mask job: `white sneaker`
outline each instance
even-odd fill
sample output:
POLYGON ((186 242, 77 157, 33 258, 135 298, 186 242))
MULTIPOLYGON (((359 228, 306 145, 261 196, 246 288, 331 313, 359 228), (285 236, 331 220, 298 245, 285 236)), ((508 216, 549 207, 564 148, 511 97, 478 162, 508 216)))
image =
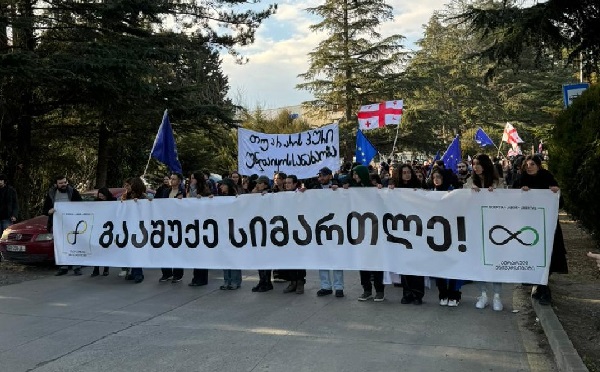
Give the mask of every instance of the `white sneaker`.
POLYGON ((459 303, 459 301, 455 300, 449 300, 448 303, 448 307, 457 307, 459 303))
POLYGON ((496 311, 502 311, 503 309, 503 305, 500 298, 499 294, 495 294, 493 300, 493 310, 496 311))
POLYGON ((119 274, 118 273, 118 277, 125 277, 127 275, 128 271, 129 270, 121 270, 119 274))
POLYGON ((440 306, 447 306, 449 301, 447 300, 449 299, 441 299, 439 303, 440 306))
POLYGON ((477 309, 483 309, 488 306, 489 302, 488 303, 488 298, 485 292, 482 292, 481 296, 477 298, 479 299, 478 300, 475 306, 476 306, 477 309))

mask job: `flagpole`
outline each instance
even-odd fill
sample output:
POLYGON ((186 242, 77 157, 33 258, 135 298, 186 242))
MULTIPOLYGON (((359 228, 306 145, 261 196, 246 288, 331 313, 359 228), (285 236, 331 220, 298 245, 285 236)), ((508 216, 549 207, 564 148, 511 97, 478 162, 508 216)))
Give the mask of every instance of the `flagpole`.
POLYGON ((393 144, 393 146, 391 152, 390 158, 394 159, 394 152, 398 137, 399 134, 400 122, 397 126, 397 128, 395 138, 393 144))
POLYGON ((141 178, 144 179, 145 179, 145 178, 149 164, 151 160, 151 154, 148 159, 148 161, 144 170, 144 172, 141 178))
MULTIPOLYGON (((144 181, 152 156, 152 152, 154 147, 156 143, 156 137, 149 155, 148 160, 146 165, 142 176, 141 177, 144 181)), ((163 116, 168 113, 168 109, 165 109, 163 116)), ((162 126, 162 122, 161 120, 161 124, 162 126)), ((160 131, 160 126, 159 129, 160 131)))

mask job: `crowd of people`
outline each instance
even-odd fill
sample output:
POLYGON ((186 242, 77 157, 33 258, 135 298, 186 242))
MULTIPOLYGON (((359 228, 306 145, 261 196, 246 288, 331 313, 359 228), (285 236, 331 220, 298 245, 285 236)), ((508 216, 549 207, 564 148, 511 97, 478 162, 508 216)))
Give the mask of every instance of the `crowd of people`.
MULTIPOLYGON (((471 159, 460 162, 455 173, 445 167, 442 161, 421 164, 413 163, 381 162, 377 167, 346 163, 337 173, 326 167, 321 169, 315 178, 299 180, 295 175, 277 172, 272 177, 254 175, 246 176, 234 171, 218 182, 211 179, 209 172, 192 172, 187 179, 183 175, 175 173, 164 177, 163 182, 156 190, 154 198, 174 198, 236 196, 255 193, 302 192, 308 189, 330 189, 364 187, 425 189, 435 191, 449 192, 458 188, 470 189, 474 192, 492 192, 497 188, 514 188, 526 191, 533 189, 549 189, 556 193, 559 189, 558 184, 550 172, 543 167, 542 158, 538 155, 523 157, 507 162, 495 161, 485 154, 478 154, 471 159)), ((273 290, 272 280, 284 280, 289 283, 283 292, 301 294, 305 292, 306 270, 258 270, 259 282, 252 288, 252 292, 265 292, 273 290)), ((360 282, 364 290, 357 300, 381 302, 385 299, 384 271, 360 271, 360 282)), ((422 305, 425 292, 426 277, 400 274, 397 286, 401 286, 403 293, 401 304, 422 305)), ((44 205, 44 212, 51 217, 55 202, 81 200, 78 192, 69 185, 65 177, 59 176, 48 193, 44 205)), ((315 294, 320 297, 332 295, 339 298, 344 297, 344 272, 340 270, 324 270, 319 270, 320 289, 315 294)), ((435 278, 440 306, 457 307, 461 301, 462 280, 442 278, 435 278)), ((502 283, 478 283, 480 293, 474 306, 480 310, 490 306, 496 311, 502 311, 502 283), (492 295, 487 295, 491 287, 492 295)), ((550 273, 564 273, 568 271, 564 244, 560 225, 557 225, 550 268, 550 273)), ((133 177, 125 181, 122 200, 135 200, 148 198, 146 186, 140 177, 133 177)), ((223 283, 220 290, 236 290, 242 287, 242 270, 229 269, 223 271, 223 283)), ((181 268, 162 268, 161 283, 178 283, 182 281, 185 271, 181 268)), ((143 268, 121 268, 120 275, 139 284, 144 280, 143 268)), ((208 269, 195 268, 189 286, 202 286, 208 284, 208 269)), ((550 288, 539 284, 532 295, 542 304, 549 304, 551 300, 550 288)), ((107 188, 100 188, 97 195, 97 201, 116 200, 107 188)), ((100 276, 100 267, 94 267, 91 277, 100 276)), ((69 267, 61 267, 56 275, 65 275, 69 267)), ((81 275, 81 267, 73 267, 74 275, 81 275)), ((600 268, 600 256, 590 253, 590 257, 597 259, 600 268)), ((110 269, 104 267, 101 275, 107 276, 110 269)), ((48 228, 52 229, 50 217, 48 228)))

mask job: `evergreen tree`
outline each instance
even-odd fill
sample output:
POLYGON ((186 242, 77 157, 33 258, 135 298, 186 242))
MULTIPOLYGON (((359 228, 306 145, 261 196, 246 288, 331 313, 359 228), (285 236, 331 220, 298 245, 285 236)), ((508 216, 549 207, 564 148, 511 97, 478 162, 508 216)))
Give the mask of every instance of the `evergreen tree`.
MULTIPOLYGON (((445 14, 439 13, 434 15, 426 27, 424 38, 419 41, 420 50, 416 53, 407 70, 407 78, 401 85, 409 90, 407 101, 410 109, 404 119, 406 124, 403 140, 416 137, 412 144, 422 144, 423 140, 443 150, 456 134, 464 135, 461 142, 464 152, 472 154, 482 150, 472 141, 475 128, 482 126, 498 146, 506 121, 511 122, 519 128, 519 133, 529 146, 540 141, 561 106, 560 85, 572 79, 573 70, 553 58, 551 53, 546 53, 534 61, 534 50, 526 48, 518 65, 498 67, 492 77, 487 73, 492 65, 476 57, 487 45, 485 40, 454 18, 457 13, 465 9, 447 9, 445 14)), ((436 151, 425 145, 424 149, 436 151)))
POLYGON ((536 58, 542 58, 550 48, 557 57, 566 53, 568 63, 581 63, 585 81, 590 81, 599 73, 600 41, 600 5, 597 0, 551 0, 540 2, 528 7, 521 7, 522 1, 504 0, 500 2, 478 2, 467 7, 458 18, 466 22, 488 42, 478 55, 495 62, 496 66, 500 66, 507 62, 518 65, 522 60, 522 55, 534 51, 536 58))
POLYGON ((258 11, 234 9, 245 4, 243 0, 192 1, 160 0, 106 0, 102 1, 48 0, 41 8, 32 0, 10 0, 0 2, 0 109, 1 130, 0 157, 5 170, 21 189, 31 189, 41 168, 51 163, 47 157, 68 155, 67 147, 74 143, 83 143, 97 149, 96 185, 119 184, 123 177, 141 173, 147 158, 140 149, 145 148, 149 151, 164 108, 173 108, 183 131, 193 128, 205 128, 205 135, 217 125, 228 126, 233 123, 233 105, 225 97, 228 87, 227 79, 222 74, 217 49, 225 49, 243 61, 236 51, 236 46, 251 44, 261 22, 275 11, 276 5, 258 11), (55 138, 63 145, 57 152, 55 138))
POLYGON ((299 75, 307 82, 297 85, 298 88, 308 90, 314 95, 315 99, 305 103, 318 113, 334 111, 343 111, 344 115, 340 132, 340 146, 346 158, 351 157, 354 150, 354 131, 356 127, 355 113, 360 105, 392 99, 394 82, 398 80, 407 57, 401 44, 404 36, 396 35, 383 38, 378 29, 383 22, 393 19, 392 8, 382 0, 326 0, 324 4, 307 9, 309 13, 317 15, 323 19, 311 27, 311 31, 324 32, 328 35, 309 55, 310 64, 308 71, 299 75))

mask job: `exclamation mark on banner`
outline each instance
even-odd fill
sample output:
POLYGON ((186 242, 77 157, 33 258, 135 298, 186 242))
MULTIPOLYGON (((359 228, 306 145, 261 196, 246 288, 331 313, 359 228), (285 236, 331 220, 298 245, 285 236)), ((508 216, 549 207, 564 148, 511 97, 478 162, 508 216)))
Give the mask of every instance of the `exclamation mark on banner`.
MULTIPOLYGON (((459 242, 466 242, 466 238, 465 217, 457 217, 457 221, 458 239, 459 242)), ((459 244, 458 249, 461 252, 466 252, 467 248, 465 244, 459 244)))

